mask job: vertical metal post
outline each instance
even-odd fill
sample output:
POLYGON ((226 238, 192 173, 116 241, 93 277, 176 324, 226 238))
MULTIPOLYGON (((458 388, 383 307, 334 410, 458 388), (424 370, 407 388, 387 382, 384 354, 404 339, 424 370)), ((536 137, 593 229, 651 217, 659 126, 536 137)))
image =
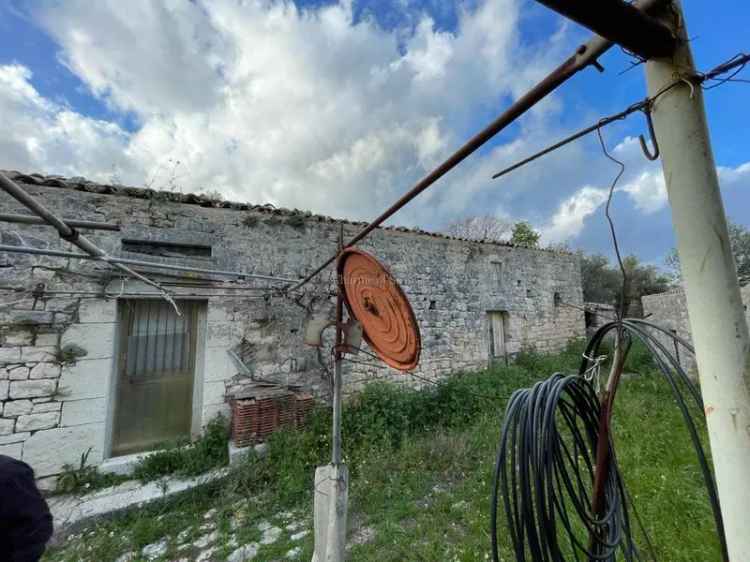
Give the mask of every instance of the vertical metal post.
POLYGON ((665 12, 664 19, 676 30, 681 43, 672 58, 652 59, 645 65, 649 95, 654 96, 677 77, 684 76, 688 80, 658 97, 653 108, 653 121, 662 156, 662 163, 672 214, 698 368, 712 454, 728 549, 728 558, 733 561, 750 560, 750 534, 746 525, 750 514, 750 399, 748 367, 749 354, 748 329, 744 316, 738 282, 706 119, 701 88, 687 82, 695 71, 679 0, 675 0, 665 12))
MULTIPOLYGON (((331 464, 317 468, 315 477, 314 525, 315 529, 315 550, 312 562, 342 562, 345 558, 346 531, 348 503, 348 470, 343 462, 342 447, 342 381, 343 307, 342 280, 337 278, 337 288, 334 359, 334 374, 332 388, 332 429, 331 464)), ((343 224, 340 224, 338 240, 338 258, 343 250, 343 224)))
MULTIPOLYGON (((341 445, 341 432, 342 386, 341 364, 342 358, 341 348, 343 341, 342 323, 343 321, 343 305, 342 284, 341 280, 337 279, 336 317, 334 359, 334 369, 332 405, 332 464, 336 465, 340 464, 342 460, 341 445)), ((338 242, 339 254, 343 248, 343 224, 340 225, 338 242)))

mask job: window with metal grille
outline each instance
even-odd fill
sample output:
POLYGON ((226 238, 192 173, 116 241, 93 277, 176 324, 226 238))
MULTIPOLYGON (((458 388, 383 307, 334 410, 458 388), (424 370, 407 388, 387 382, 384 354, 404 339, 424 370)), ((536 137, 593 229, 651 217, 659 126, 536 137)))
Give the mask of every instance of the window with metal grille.
POLYGON ((144 301, 128 301, 128 305, 131 309, 129 316, 125 373, 128 378, 135 381, 152 379, 182 373, 191 368, 192 348, 190 340, 192 333, 191 321, 196 303, 180 302, 182 315, 178 317, 170 304, 163 301, 142 300, 144 301))

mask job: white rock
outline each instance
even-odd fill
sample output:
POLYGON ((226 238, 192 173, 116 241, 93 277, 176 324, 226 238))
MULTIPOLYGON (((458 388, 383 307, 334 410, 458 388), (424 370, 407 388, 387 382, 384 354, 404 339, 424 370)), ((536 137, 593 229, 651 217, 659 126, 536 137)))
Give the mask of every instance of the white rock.
POLYGON ((144 547, 141 552, 142 555, 149 560, 153 560, 164 555, 167 551, 167 539, 165 538, 157 542, 150 544, 144 547))
POLYGON ((203 515, 203 519, 206 520, 213 519, 217 513, 217 509, 213 508, 208 511, 203 515))
POLYGON ((9 370, 9 374, 8 378, 11 380, 27 380, 29 375, 30 369, 24 366, 20 366, 22 367, 17 367, 9 370))
POLYGON ((206 562, 210 560, 216 550, 217 549, 212 547, 202 552, 196 557, 195 561, 198 562, 206 562))
POLYGON ((20 347, 0 347, 0 362, 5 363, 12 363, 20 361, 20 347))
POLYGON ((61 369, 59 365, 52 363, 43 362, 38 364, 32 368, 29 374, 29 379, 47 379, 58 378, 60 375, 61 369))
POLYGON ((309 530, 304 530, 292 535, 290 537, 292 541, 297 541, 309 534, 309 530))
POLYGON ((14 417, 31 413, 33 408, 33 404, 31 400, 25 400, 15 400, 6 402, 2 412, 5 417, 14 417))
POLYGON ((257 524, 257 528, 262 532, 263 532, 271 528, 271 524, 269 522, 265 521, 261 521, 261 522, 257 524))
POLYGON ((9 396, 13 399, 38 397, 43 396, 50 396, 55 393, 57 386, 56 381, 52 380, 43 379, 32 381, 12 381, 10 385, 9 396))
POLYGON ((32 362, 47 361, 53 360, 57 352, 57 348, 53 346, 26 346, 21 348, 21 357, 22 361, 28 363, 32 362))
POLYGON ((266 545, 272 544, 278 540, 282 533, 281 529, 277 527, 272 527, 264 531, 260 541, 261 544, 266 545))
POLYGON ((18 418, 16 425, 16 431, 32 431, 53 428, 58 424, 59 418, 60 416, 58 412, 49 412, 47 413, 23 415, 18 418))
POLYGON ((32 413, 59 412, 62 406, 62 402, 48 402, 34 403, 32 413))
POLYGON ((289 559, 294 559, 298 558, 301 553, 301 549, 300 547, 296 547, 286 552, 286 557, 289 559))
POLYGON ((15 419, 0 419, 0 435, 4 436, 12 434, 14 429, 15 423, 15 419))
POLYGON ((192 530, 192 527, 189 527, 183 530, 177 535, 176 540, 180 544, 185 542, 189 536, 192 530))
POLYGON ((193 542, 193 546, 197 548, 202 549, 206 547, 210 544, 214 542, 218 537, 218 531, 213 531, 212 533, 203 535, 193 542))
POLYGON ((245 562, 251 560, 255 558, 258 552, 259 546, 257 543, 251 543, 238 548, 229 555, 226 562, 245 562))

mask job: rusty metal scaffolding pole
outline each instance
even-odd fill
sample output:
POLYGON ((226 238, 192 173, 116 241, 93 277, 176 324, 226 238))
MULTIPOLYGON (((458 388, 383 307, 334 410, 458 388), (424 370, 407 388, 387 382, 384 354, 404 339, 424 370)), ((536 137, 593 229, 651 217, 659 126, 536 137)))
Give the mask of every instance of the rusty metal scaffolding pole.
MULTIPOLYGON (((122 228, 117 224, 78 220, 63 218, 62 221, 71 228, 81 228, 95 230, 119 231, 122 228)), ((14 214, 0 214, 0 222, 39 225, 45 225, 50 226, 48 222, 39 217, 30 215, 14 214)))
POLYGON ((644 59, 669 56, 673 53, 678 43, 677 39, 670 29, 659 21, 645 13, 645 8, 619 0, 536 0, 541 4, 580 24, 608 40, 621 46, 644 59))
MULTIPOLYGON (((597 61, 599 57, 613 46, 613 42, 596 35, 577 49, 575 53, 516 101, 504 112, 491 123, 469 140, 436 168, 414 185, 409 191, 347 243, 344 247, 350 247, 363 239, 379 226, 491 139, 521 116, 558 87, 580 71, 592 64, 601 70, 597 61)), ((301 281, 289 288, 291 292, 306 284, 336 260, 337 254, 331 257, 301 281)), ((649 10, 665 0, 641 0, 632 4, 640 10, 649 10)))
POLYGON ((0 188, 56 229, 62 239, 77 246, 93 257, 109 263, 114 267, 126 274, 142 282, 159 290, 164 298, 173 306, 179 315, 179 310, 169 292, 158 283, 134 271, 123 264, 111 262, 110 257, 106 253, 52 212, 4 174, 0 171, 0 188))
POLYGON ((183 266, 139 260, 109 256, 101 256, 86 254, 21 246, 0 244, 0 252, 20 253, 72 259, 102 261, 112 264, 122 264, 140 267, 146 267, 191 273, 197 273, 242 279, 255 279, 288 283, 296 283, 295 279, 248 273, 183 266))

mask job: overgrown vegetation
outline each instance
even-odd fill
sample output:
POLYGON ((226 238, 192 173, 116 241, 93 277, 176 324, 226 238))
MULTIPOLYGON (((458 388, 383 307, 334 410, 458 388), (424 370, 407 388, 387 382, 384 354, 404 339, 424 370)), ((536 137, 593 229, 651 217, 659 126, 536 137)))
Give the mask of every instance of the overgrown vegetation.
POLYGON ((90 448, 82 454, 78 465, 67 464, 63 465, 63 472, 57 477, 55 493, 84 493, 94 489, 102 488, 114 485, 123 482, 128 477, 112 474, 107 474, 99 472, 96 466, 88 464, 88 458, 92 449, 90 448))
MULTIPOLYGON (((344 452, 351 474, 350 495, 351 559, 360 562, 444 561, 477 562, 489 559, 488 521, 491 475, 505 405, 512 392, 558 371, 576 371, 583 346, 577 342, 558 355, 542 355, 526 350, 514 365, 472 374, 460 374, 438 386, 416 391, 393 385, 372 385, 344 409, 344 452)), ((175 537, 187 529, 196 537, 195 525, 208 509, 216 509, 217 546, 211 560, 223 560, 238 545, 259 540, 258 523, 270 521, 282 528, 290 513, 294 523, 310 530, 314 468, 329 461, 329 417, 326 410, 316 411, 307 430, 278 432, 271 437, 267 457, 251 457, 221 482, 98 524, 86 535, 49 554, 48 560, 114 560, 125 551, 137 551, 147 544, 168 537, 165 561, 185 556, 175 537)), ((675 562, 718 560, 718 547, 705 491, 689 439, 666 383, 652 369, 643 351, 635 347, 627 371, 641 374, 624 381, 619 392, 614 421, 616 447, 627 485, 660 559, 675 562)), ((281 560, 292 547, 299 547, 298 559, 311 559, 313 542, 312 532, 295 540, 288 536, 261 548, 256 560, 281 560)))
POLYGON ((88 459, 91 449, 82 453, 79 465, 64 465, 62 474, 57 479, 55 493, 86 493, 90 491, 115 485, 134 478, 140 480, 144 483, 168 476, 180 476, 185 477, 194 476, 228 464, 227 440, 228 436, 227 420, 220 415, 208 423, 203 434, 196 440, 192 442, 188 439, 161 444, 158 451, 146 456, 138 462, 131 476, 103 473, 95 466, 88 464, 88 459))

